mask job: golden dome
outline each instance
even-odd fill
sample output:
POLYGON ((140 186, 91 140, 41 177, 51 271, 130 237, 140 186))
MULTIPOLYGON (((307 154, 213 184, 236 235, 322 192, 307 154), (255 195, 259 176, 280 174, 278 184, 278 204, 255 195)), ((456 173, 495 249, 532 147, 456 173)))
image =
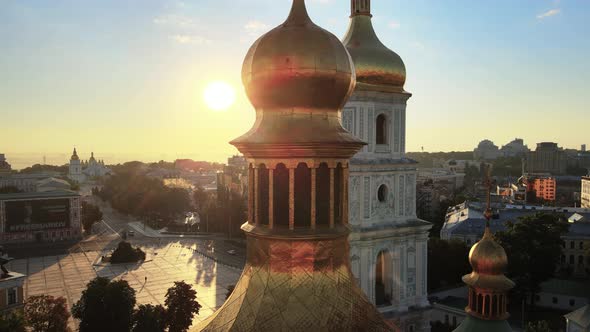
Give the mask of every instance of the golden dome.
POLYGON ((71 160, 79 160, 79 158, 77 154, 76 148, 74 148, 73 153, 71 157, 71 160))
POLYGON ((256 111, 256 122, 250 131, 230 143, 235 146, 247 157, 269 158, 290 157, 311 157, 318 156, 346 158, 350 157, 366 143, 353 136, 341 126, 341 110, 353 91, 356 80, 351 58, 346 49, 337 37, 313 23, 309 17, 303 0, 294 0, 290 13, 285 22, 262 36, 250 48, 243 63, 242 80, 247 94, 256 111))
POLYGON ((469 255, 469 261, 474 271, 470 274, 463 276, 463 281, 469 285, 480 289, 507 290, 514 287, 514 283, 504 275, 508 262, 506 253, 502 246, 495 241, 488 225, 486 227, 483 238, 478 242, 472 246, 469 255))
POLYGON ((363 8, 365 2, 352 0, 352 11, 349 28, 343 41, 352 58, 356 72, 357 84, 358 89, 369 90, 403 92, 403 88, 406 78, 406 68, 400 56, 393 51, 389 49, 380 41, 375 32, 371 23, 370 2, 363 8))
POLYGON ((354 87, 355 80, 351 59, 345 48, 336 36, 314 24, 309 17, 303 0, 294 0, 290 13, 285 22, 262 36, 252 45, 245 58, 242 70, 242 80, 249 98, 255 108, 267 111, 294 108, 317 108, 337 111, 343 106, 354 87))

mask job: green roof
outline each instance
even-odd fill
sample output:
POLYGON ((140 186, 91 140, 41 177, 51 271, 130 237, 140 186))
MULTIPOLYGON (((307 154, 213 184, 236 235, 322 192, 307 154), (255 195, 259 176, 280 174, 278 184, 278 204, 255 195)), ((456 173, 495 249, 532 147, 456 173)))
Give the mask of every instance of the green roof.
POLYGON ((72 197, 81 196, 77 192, 69 190, 53 190, 55 191, 39 192, 30 192, 18 193, 0 194, 0 201, 9 200, 23 200, 27 199, 50 198, 72 197))
POLYGON ((503 320, 484 320, 473 317, 468 315, 466 319, 461 322, 461 324, 452 332, 488 332, 486 331, 495 332, 511 332, 512 330, 510 326, 507 321, 503 320))

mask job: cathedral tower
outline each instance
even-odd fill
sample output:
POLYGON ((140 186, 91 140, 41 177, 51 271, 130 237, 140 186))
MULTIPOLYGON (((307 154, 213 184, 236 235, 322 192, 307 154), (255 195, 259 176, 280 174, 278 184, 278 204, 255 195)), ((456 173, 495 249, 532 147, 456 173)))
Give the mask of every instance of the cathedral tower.
POLYGON ((72 155, 70 159, 68 175, 68 178, 74 181, 78 182, 82 182, 82 175, 83 177, 82 171, 82 167, 81 162, 77 154, 76 148, 74 148, 72 155))
POLYGON ((376 35, 372 23, 371 0, 351 0, 351 11, 349 28, 343 41, 353 60, 357 82, 354 92, 344 108, 342 116, 343 126, 352 134, 368 143, 350 161, 349 217, 352 230, 350 238, 352 270, 369 298, 387 318, 395 321, 403 331, 429 331, 429 320, 427 316, 427 246, 429 223, 416 218, 416 162, 405 157, 406 127, 406 104, 411 95, 404 88, 406 77, 406 68, 400 56, 385 46, 376 35))
POLYGON ((348 235, 348 174, 349 160, 365 143, 351 135, 341 126, 341 109, 355 86, 355 76, 349 55, 340 41, 330 33, 314 24, 309 18, 303 0, 294 0, 291 11, 286 21, 257 40, 250 49, 244 61, 242 77, 246 92, 256 111, 256 123, 247 133, 231 142, 247 158, 249 165, 248 221, 241 226, 247 237, 247 262, 233 292, 220 309, 195 328, 202 331, 386 331, 395 330, 369 302, 359 287, 350 269, 348 235))

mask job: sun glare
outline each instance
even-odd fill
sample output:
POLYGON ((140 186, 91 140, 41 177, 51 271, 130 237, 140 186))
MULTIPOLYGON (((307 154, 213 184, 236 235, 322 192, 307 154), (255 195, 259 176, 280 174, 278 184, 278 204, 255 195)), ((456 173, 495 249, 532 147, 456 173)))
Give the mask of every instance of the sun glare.
POLYGON ((207 106, 211 109, 216 111, 220 111, 225 110, 232 106, 235 101, 235 92, 232 86, 225 82, 221 81, 216 81, 208 84, 203 93, 204 100, 207 106))

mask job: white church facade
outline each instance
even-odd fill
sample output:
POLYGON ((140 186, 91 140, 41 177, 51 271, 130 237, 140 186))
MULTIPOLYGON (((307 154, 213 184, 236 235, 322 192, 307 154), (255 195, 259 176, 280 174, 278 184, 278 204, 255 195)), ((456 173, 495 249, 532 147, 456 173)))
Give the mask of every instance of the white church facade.
POLYGON ((427 246, 428 234, 431 224, 416 217, 416 163, 405 157, 405 140, 406 104, 411 95, 402 88, 405 81, 405 67, 400 57, 381 43, 377 37, 371 24, 370 0, 352 0, 351 24, 344 42, 354 62, 357 76, 357 88, 342 111, 342 122, 344 127, 353 134, 368 143, 351 161, 349 185, 349 220, 352 231, 350 237, 352 270, 365 293, 387 318, 395 320, 403 331, 429 331, 427 288, 427 246))
POLYGON ((68 174, 68 178, 79 183, 83 183, 89 179, 98 178, 111 174, 113 172, 107 167, 106 167, 103 160, 96 160, 92 151, 91 156, 89 160, 85 161, 80 160, 80 159, 75 148, 74 147, 73 153, 70 159, 68 174))

